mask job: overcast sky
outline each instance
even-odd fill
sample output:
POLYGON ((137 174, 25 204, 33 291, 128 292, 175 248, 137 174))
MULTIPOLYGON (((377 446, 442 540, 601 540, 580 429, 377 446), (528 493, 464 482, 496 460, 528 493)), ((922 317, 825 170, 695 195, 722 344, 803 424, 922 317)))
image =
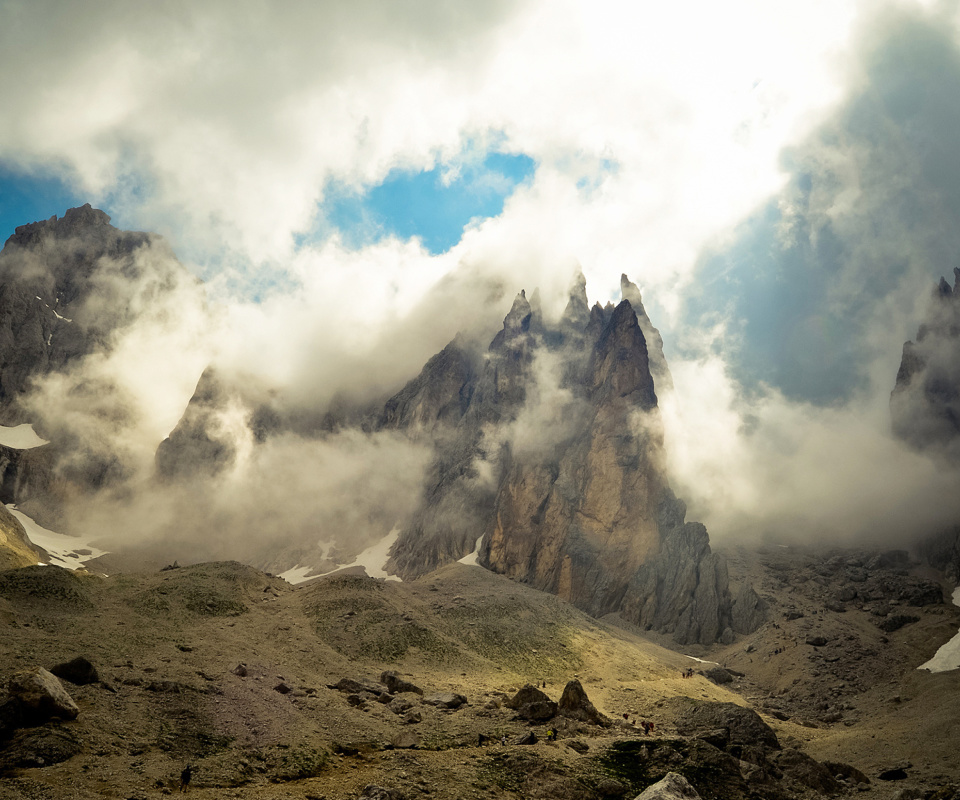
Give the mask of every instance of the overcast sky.
POLYGON ((887 407, 904 340, 914 336, 933 285, 956 264, 960 245, 960 15, 957 2, 808 0, 655 3, 548 0, 356 0, 352 2, 168 2, 0 0, 0 235, 83 202, 105 209, 119 227, 159 231, 247 330, 220 354, 282 378, 320 360, 330 365, 299 386, 312 392, 355 359, 357 348, 402 348, 403 357, 380 354, 377 389, 403 379, 491 300, 501 318, 517 290, 540 287, 547 307, 558 305, 578 265, 584 272, 591 301, 617 299, 622 271, 639 285, 676 377, 676 396, 663 399, 675 484, 715 535, 781 532, 805 526, 831 532, 870 528, 892 534, 931 512, 929 498, 955 487, 954 479, 890 440, 887 407), (365 331, 338 348, 330 338, 360 316, 365 331), (429 313, 421 302, 439 288, 458 298, 429 313), (491 283, 504 286, 504 296, 468 297, 491 283))

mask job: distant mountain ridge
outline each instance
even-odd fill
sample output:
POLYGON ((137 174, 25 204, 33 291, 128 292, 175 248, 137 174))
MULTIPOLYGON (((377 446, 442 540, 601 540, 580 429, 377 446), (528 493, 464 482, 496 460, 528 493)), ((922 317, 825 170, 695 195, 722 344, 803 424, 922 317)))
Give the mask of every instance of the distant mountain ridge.
MULTIPOLYGON (((685 520, 685 506, 672 492, 666 475, 663 430, 656 393, 673 387, 660 336, 644 310, 638 287, 622 275, 620 305, 588 305, 585 280, 580 274, 573 283, 565 310, 558 320, 545 320, 537 294, 520 293, 487 349, 458 335, 394 396, 373 407, 295 410, 283 407, 275 391, 255 379, 206 369, 179 422, 156 450, 155 475, 160 484, 194 484, 230 471, 238 457, 238 426, 248 453, 274 437, 290 434, 318 442, 344 428, 374 435, 391 432, 432 450, 433 460, 411 518, 398 521, 399 534, 385 569, 408 580, 475 553, 479 565, 565 599, 596 617, 616 611, 638 626, 671 634, 678 642, 709 644, 753 629, 763 620, 763 604, 747 586, 732 598, 725 561, 711 551, 705 527, 685 520)), ((136 313, 125 298, 147 279, 161 292, 181 268, 174 258, 145 266, 137 254, 158 241, 148 234, 117 231, 104 213, 86 206, 57 219, 18 228, 0 257, 0 328, 30 330, 30 337, 0 340, 0 378, 8 374, 8 419, 22 422, 18 401, 34 378, 66 369, 84 355, 111 347, 111 335, 136 313)), ((60 508, 74 492, 91 492, 125 478, 123 454, 100 451, 62 429, 49 446, 7 457, 4 501, 44 501, 60 508)), ((385 517, 385 509, 370 508, 371 520, 385 517)), ((110 398, 109 385, 88 388, 110 398)))

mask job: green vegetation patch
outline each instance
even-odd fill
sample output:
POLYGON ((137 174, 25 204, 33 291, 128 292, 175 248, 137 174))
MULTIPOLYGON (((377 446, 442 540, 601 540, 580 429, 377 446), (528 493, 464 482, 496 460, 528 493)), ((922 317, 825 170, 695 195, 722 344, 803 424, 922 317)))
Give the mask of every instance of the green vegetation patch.
POLYGON ((558 759, 545 758, 535 751, 509 748, 492 750, 478 766, 477 784, 496 787, 502 792, 511 792, 523 797, 575 797, 584 800, 592 800, 602 795, 571 768, 558 759))
POLYGON ((476 654, 522 674, 555 675, 568 675, 583 668, 583 661, 576 645, 576 629, 571 626, 544 620, 541 614, 526 605, 497 602, 481 605, 465 602, 440 611, 439 615, 447 625, 451 636, 461 641, 476 654))
POLYGON ((55 604, 57 608, 66 611, 83 611, 93 608, 85 581, 91 578, 81 577, 66 569, 54 566, 35 565, 16 569, 0 572, 0 595, 15 604, 55 604))
POLYGON ((394 604, 380 581, 358 576, 341 576, 319 585, 305 597, 304 610, 313 623, 317 636, 339 653, 349 658, 372 660, 384 663, 397 663, 410 653, 427 655, 437 663, 446 663, 456 658, 459 652, 456 646, 439 634, 415 621, 394 604))

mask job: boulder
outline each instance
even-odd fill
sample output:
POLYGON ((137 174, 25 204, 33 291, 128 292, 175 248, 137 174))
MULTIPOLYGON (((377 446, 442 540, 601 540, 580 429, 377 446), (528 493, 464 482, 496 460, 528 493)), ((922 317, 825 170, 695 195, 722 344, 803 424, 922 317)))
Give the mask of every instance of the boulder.
POLYGON ((677 728, 681 735, 694 736, 722 729, 728 731, 730 745, 737 745, 743 747, 760 747, 779 750, 780 745, 775 733, 754 710, 731 703, 715 703, 709 702, 690 704, 690 700, 678 699, 670 704, 677 706, 677 728))
POLYGON ((523 687, 511 698, 505 700, 503 704, 508 708, 515 710, 519 709, 523 705, 538 702, 550 701, 549 697, 539 689, 529 684, 523 687))
POLYGON ((414 684, 399 677, 395 672, 389 671, 384 671, 380 676, 380 683, 387 687, 388 692, 395 693, 413 692, 419 695, 425 694, 422 689, 414 684))
POLYGON ((446 692, 444 693, 437 693, 424 697, 423 703, 445 709, 454 710, 467 703, 467 698, 461 694, 446 692))
POLYGON ((558 713, 562 716, 597 725, 607 727, 611 724, 609 719, 603 715, 593 706, 579 680, 574 679, 568 682, 564 690, 558 705, 558 713))
POLYGON ((414 702, 409 694, 405 696, 401 695, 394 698, 388 703, 388 708, 396 714, 400 715, 410 710, 414 706, 414 702))
POLYGON ((673 772, 669 772, 661 780, 645 789, 635 800, 700 800, 700 795, 688 781, 683 776, 673 772))
POLYGON ((33 670, 16 673, 10 679, 8 685, 8 693, 19 705, 26 721, 43 722, 51 718, 74 719, 79 715, 79 709, 56 676, 44 668, 37 668, 33 670))
POLYGON ((828 768, 800 751, 788 748, 778 753, 774 760, 777 767, 788 777, 821 794, 828 795, 833 795, 840 792, 841 786, 828 768))
POLYGON ((898 630, 906 625, 920 621, 918 616, 897 614, 889 616, 878 623, 878 627, 885 632, 889 633, 898 630))
POLYGON ((533 731, 530 731, 525 734, 514 741, 514 744, 519 745, 531 745, 535 744, 539 741, 537 737, 533 731))
POLYGON ((420 743, 420 738, 413 730, 408 730, 399 733, 393 736, 390 741, 394 748, 399 749, 414 749, 418 747, 420 743))
POLYGON ((730 683, 733 679, 733 675, 723 667, 715 666, 705 671, 705 676, 713 682, 719 685, 730 683))

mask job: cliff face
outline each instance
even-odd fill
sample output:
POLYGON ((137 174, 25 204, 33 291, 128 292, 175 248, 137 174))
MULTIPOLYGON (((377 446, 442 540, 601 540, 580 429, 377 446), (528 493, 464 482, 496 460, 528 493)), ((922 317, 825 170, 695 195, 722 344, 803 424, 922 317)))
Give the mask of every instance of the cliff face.
POLYGON ((915 342, 909 341, 904 344, 902 359, 890 400, 893 429, 897 436, 918 449, 934 452, 955 463, 960 463, 960 269, 954 269, 955 281, 953 288, 942 277, 933 297, 927 320, 920 326, 915 342))
MULTIPOLYGON (((926 320, 919 328, 916 340, 904 343, 902 358, 890 402, 892 427, 895 435, 912 446, 954 467, 960 465, 960 269, 955 268, 953 287, 942 277, 933 295, 926 320)), ((960 582, 960 525, 927 538, 918 545, 920 553, 932 565, 945 571, 950 579, 960 582)))
POLYGON ((485 355, 473 356, 456 341, 428 363, 421 374, 388 402, 378 424, 433 434, 438 449, 418 511, 396 541, 388 568, 409 579, 476 551, 481 566, 562 597, 595 616, 616 611, 643 627, 670 633, 681 643, 710 643, 740 627, 755 628, 755 621, 734 618, 724 561, 711 553, 704 526, 684 521, 685 507, 670 492, 663 462, 664 443, 654 373, 671 386, 659 336, 643 311, 638 315, 629 298, 639 303, 639 291, 623 276, 624 298, 618 306, 588 308, 582 277, 573 287, 565 313, 555 325, 544 324, 537 300, 520 293, 485 355), (641 318, 654 338, 656 352, 651 356, 641 318))

